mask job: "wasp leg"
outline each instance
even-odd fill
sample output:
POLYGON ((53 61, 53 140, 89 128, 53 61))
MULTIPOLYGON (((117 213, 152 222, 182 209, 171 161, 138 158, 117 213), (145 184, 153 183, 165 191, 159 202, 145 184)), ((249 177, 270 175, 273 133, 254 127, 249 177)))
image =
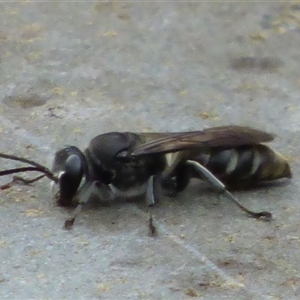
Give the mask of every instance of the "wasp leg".
POLYGON ((242 210, 244 211, 252 217, 257 219, 262 217, 267 221, 271 220, 272 216, 273 215, 269 212, 265 211, 259 212, 254 212, 250 210, 245 207, 228 191, 223 183, 215 177, 212 173, 199 163, 195 161, 191 160, 187 160, 186 162, 187 164, 192 166, 199 174, 216 188, 220 190, 222 192, 242 210))
POLYGON ((188 165, 184 164, 183 164, 179 166, 176 171, 176 193, 182 192, 188 185, 190 181, 191 175, 190 168, 188 165))
POLYGON ((154 187, 154 175, 152 175, 148 180, 147 184, 146 195, 146 204, 147 206, 151 206, 155 204, 154 187))
POLYGON ((73 216, 72 218, 66 220, 64 224, 65 229, 71 229, 74 223, 76 218, 77 218, 81 211, 83 206, 87 203, 92 193, 92 188, 93 190, 97 182, 93 182, 90 184, 84 185, 81 189, 79 195, 75 197, 80 199, 77 206, 74 211, 73 216))
POLYGON ((83 204, 81 203, 79 203, 76 208, 75 210, 72 218, 66 220, 64 224, 64 228, 70 230, 72 227, 74 223, 76 218, 79 214, 81 211, 83 204))
POLYGON ((187 158, 185 153, 179 151, 179 152, 169 154, 167 160, 167 166, 163 172, 159 175, 160 177, 161 186, 168 191, 168 196, 174 196, 185 189, 189 183, 191 177, 191 173, 190 166, 184 163, 187 158))
POLYGON ((190 166, 186 164, 181 164, 174 170, 173 174, 164 174, 160 175, 160 179, 161 185, 167 192, 167 196, 173 197, 184 190, 188 185, 190 181, 191 177, 190 166))
POLYGON ((157 176, 152 175, 148 180, 147 184, 146 195, 146 205, 148 206, 149 218, 149 235, 152 236, 156 236, 157 234, 157 230, 155 226, 153 221, 152 206, 156 203, 155 198, 155 191, 157 191, 157 176))
POLYGON ((84 185, 81 189, 79 193, 79 194, 75 197, 80 199, 76 208, 75 209, 74 213, 72 218, 66 220, 63 226, 67 229, 71 229, 82 208, 89 200, 92 195, 95 194, 102 200, 108 200, 113 199, 113 194, 109 186, 106 185, 98 181, 95 181, 90 184, 84 185))

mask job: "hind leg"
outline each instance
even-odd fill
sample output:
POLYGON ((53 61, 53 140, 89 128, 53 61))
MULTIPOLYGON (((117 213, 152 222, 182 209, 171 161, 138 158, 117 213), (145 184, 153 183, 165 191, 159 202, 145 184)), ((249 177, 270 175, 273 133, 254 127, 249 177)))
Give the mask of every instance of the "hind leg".
POLYGON ((195 161, 191 160, 187 160, 187 164, 193 167, 193 168, 199 175, 202 178, 208 182, 214 187, 226 195, 226 197, 232 201, 235 204, 242 210, 252 217, 257 219, 262 217, 265 219, 264 220, 268 221, 272 218, 272 214, 266 211, 259 212, 255 212, 250 210, 245 207, 228 191, 223 183, 219 180, 207 169, 199 163, 195 161))

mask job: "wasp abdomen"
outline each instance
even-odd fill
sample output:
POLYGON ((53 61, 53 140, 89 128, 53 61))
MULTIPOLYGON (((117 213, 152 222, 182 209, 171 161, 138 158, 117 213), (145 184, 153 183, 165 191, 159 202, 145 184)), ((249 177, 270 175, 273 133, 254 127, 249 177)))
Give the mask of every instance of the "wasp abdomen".
POLYGON ((273 180, 285 177, 291 177, 291 173, 290 168, 287 162, 280 154, 275 152, 265 145, 259 144, 255 145, 247 145, 229 149, 221 149, 216 148, 207 153, 199 155, 195 159, 225 183, 230 186, 242 183, 253 184, 263 181, 273 180))
POLYGON ((287 161, 281 154, 274 151, 268 147, 264 145, 256 145, 255 148, 260 157, 260 162, 256 171, 259 180, 272 180, 279 179, 284 177, 291 178, 292 174, 289 165, 287 161))

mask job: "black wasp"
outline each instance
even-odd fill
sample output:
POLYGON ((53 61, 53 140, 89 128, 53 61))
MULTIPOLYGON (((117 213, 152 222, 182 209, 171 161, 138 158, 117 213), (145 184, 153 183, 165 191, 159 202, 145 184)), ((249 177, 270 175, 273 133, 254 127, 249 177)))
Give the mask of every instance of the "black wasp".
MULTIPOLYGON (((222 192, 243 210, 253 217, 258 218, 262 217, 267 220, 271 219, 271 213, 265 211, 259 212, 253 212, 244 207, 227 189, 233 187, 250 187, 265 181, 269 181, 291 176, 291 171, 287 160, 281 155, 262 143, 273 141, 274 135, 247 127, 237 126, 225 126, 206 129, 202 131, 154 133, 111 132, 99 135, 92 139, 88 148, 83 153, 76 146, 68 146, 56 152, 52 169, 52 172, 37 163, 27 160, 1 154, 0 157, 20 160, 33 165, 27 169, 39 171, 54 181, 58 188, 56 196, 57 204, 63 206, 70 206, 77 205, 73 218, 66 221, 65 226, 71 227, 82 206, 94 195, 103 200, 112 199, 117 191, 126 191, 143 188, 147 205, 151 206, 156 202, 158 186, 174 194, 184 191, 192 177, 207 181, 218 190, 222 192)), ((4 175, 24 171, 25 168, 2 171, 0 175, 4 175)), ((154 229, 151 216, 150 221, 150 228, 154 229)))

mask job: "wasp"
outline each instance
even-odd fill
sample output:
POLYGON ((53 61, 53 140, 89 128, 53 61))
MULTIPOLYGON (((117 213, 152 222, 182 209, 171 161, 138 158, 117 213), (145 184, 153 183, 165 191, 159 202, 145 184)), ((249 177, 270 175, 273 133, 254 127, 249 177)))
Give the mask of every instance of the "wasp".
MULTIPOLYGON (((280 179, 285 177, 291 178, 292 174, 289 164, 283 156, 264 144, 273 140, 274 136, 268 133, 247 127, 237 126, 225 126, 206 129, 201 131, 152 133, 112 132, 99 135, 92 139, 87 149, 83 151, 74 146, 67 146, 56 152, 51 171, 43 166, 28 160, 1 154, 0 157, 18 160, 32 165, 27 167, 28 171, 40 171, 54 182, 58 189, 56 196, 57 205, 70 206, 77 205, 73 217, 65 222, 65 227, 70 228, 73 224, 83 205, 87 203, 91 197, 96 195, 101 200, 112 200, 117 192, 127 192, 133 190, 142 190, 145 195, 147 205, 150 207, 157 202, 157 192, 161 187, 173 195, 185 190, 192 178, 196 178, 206 181, 226 196, 252 217, 269 220, 273 217, 268 211, 254 212, 245 207, 229 192, 228 188, 243 187, 252 187, 262 182, 280 179)), ((5 175, 23 171, 27 168, 20 168, 3 171, 0 175, 5 175)), ((155 233, 155 228, 152 222, 152 215, 150 215, 150 230, 155 233)), ((41 176, 31 181, 39 180, 41 176)))

